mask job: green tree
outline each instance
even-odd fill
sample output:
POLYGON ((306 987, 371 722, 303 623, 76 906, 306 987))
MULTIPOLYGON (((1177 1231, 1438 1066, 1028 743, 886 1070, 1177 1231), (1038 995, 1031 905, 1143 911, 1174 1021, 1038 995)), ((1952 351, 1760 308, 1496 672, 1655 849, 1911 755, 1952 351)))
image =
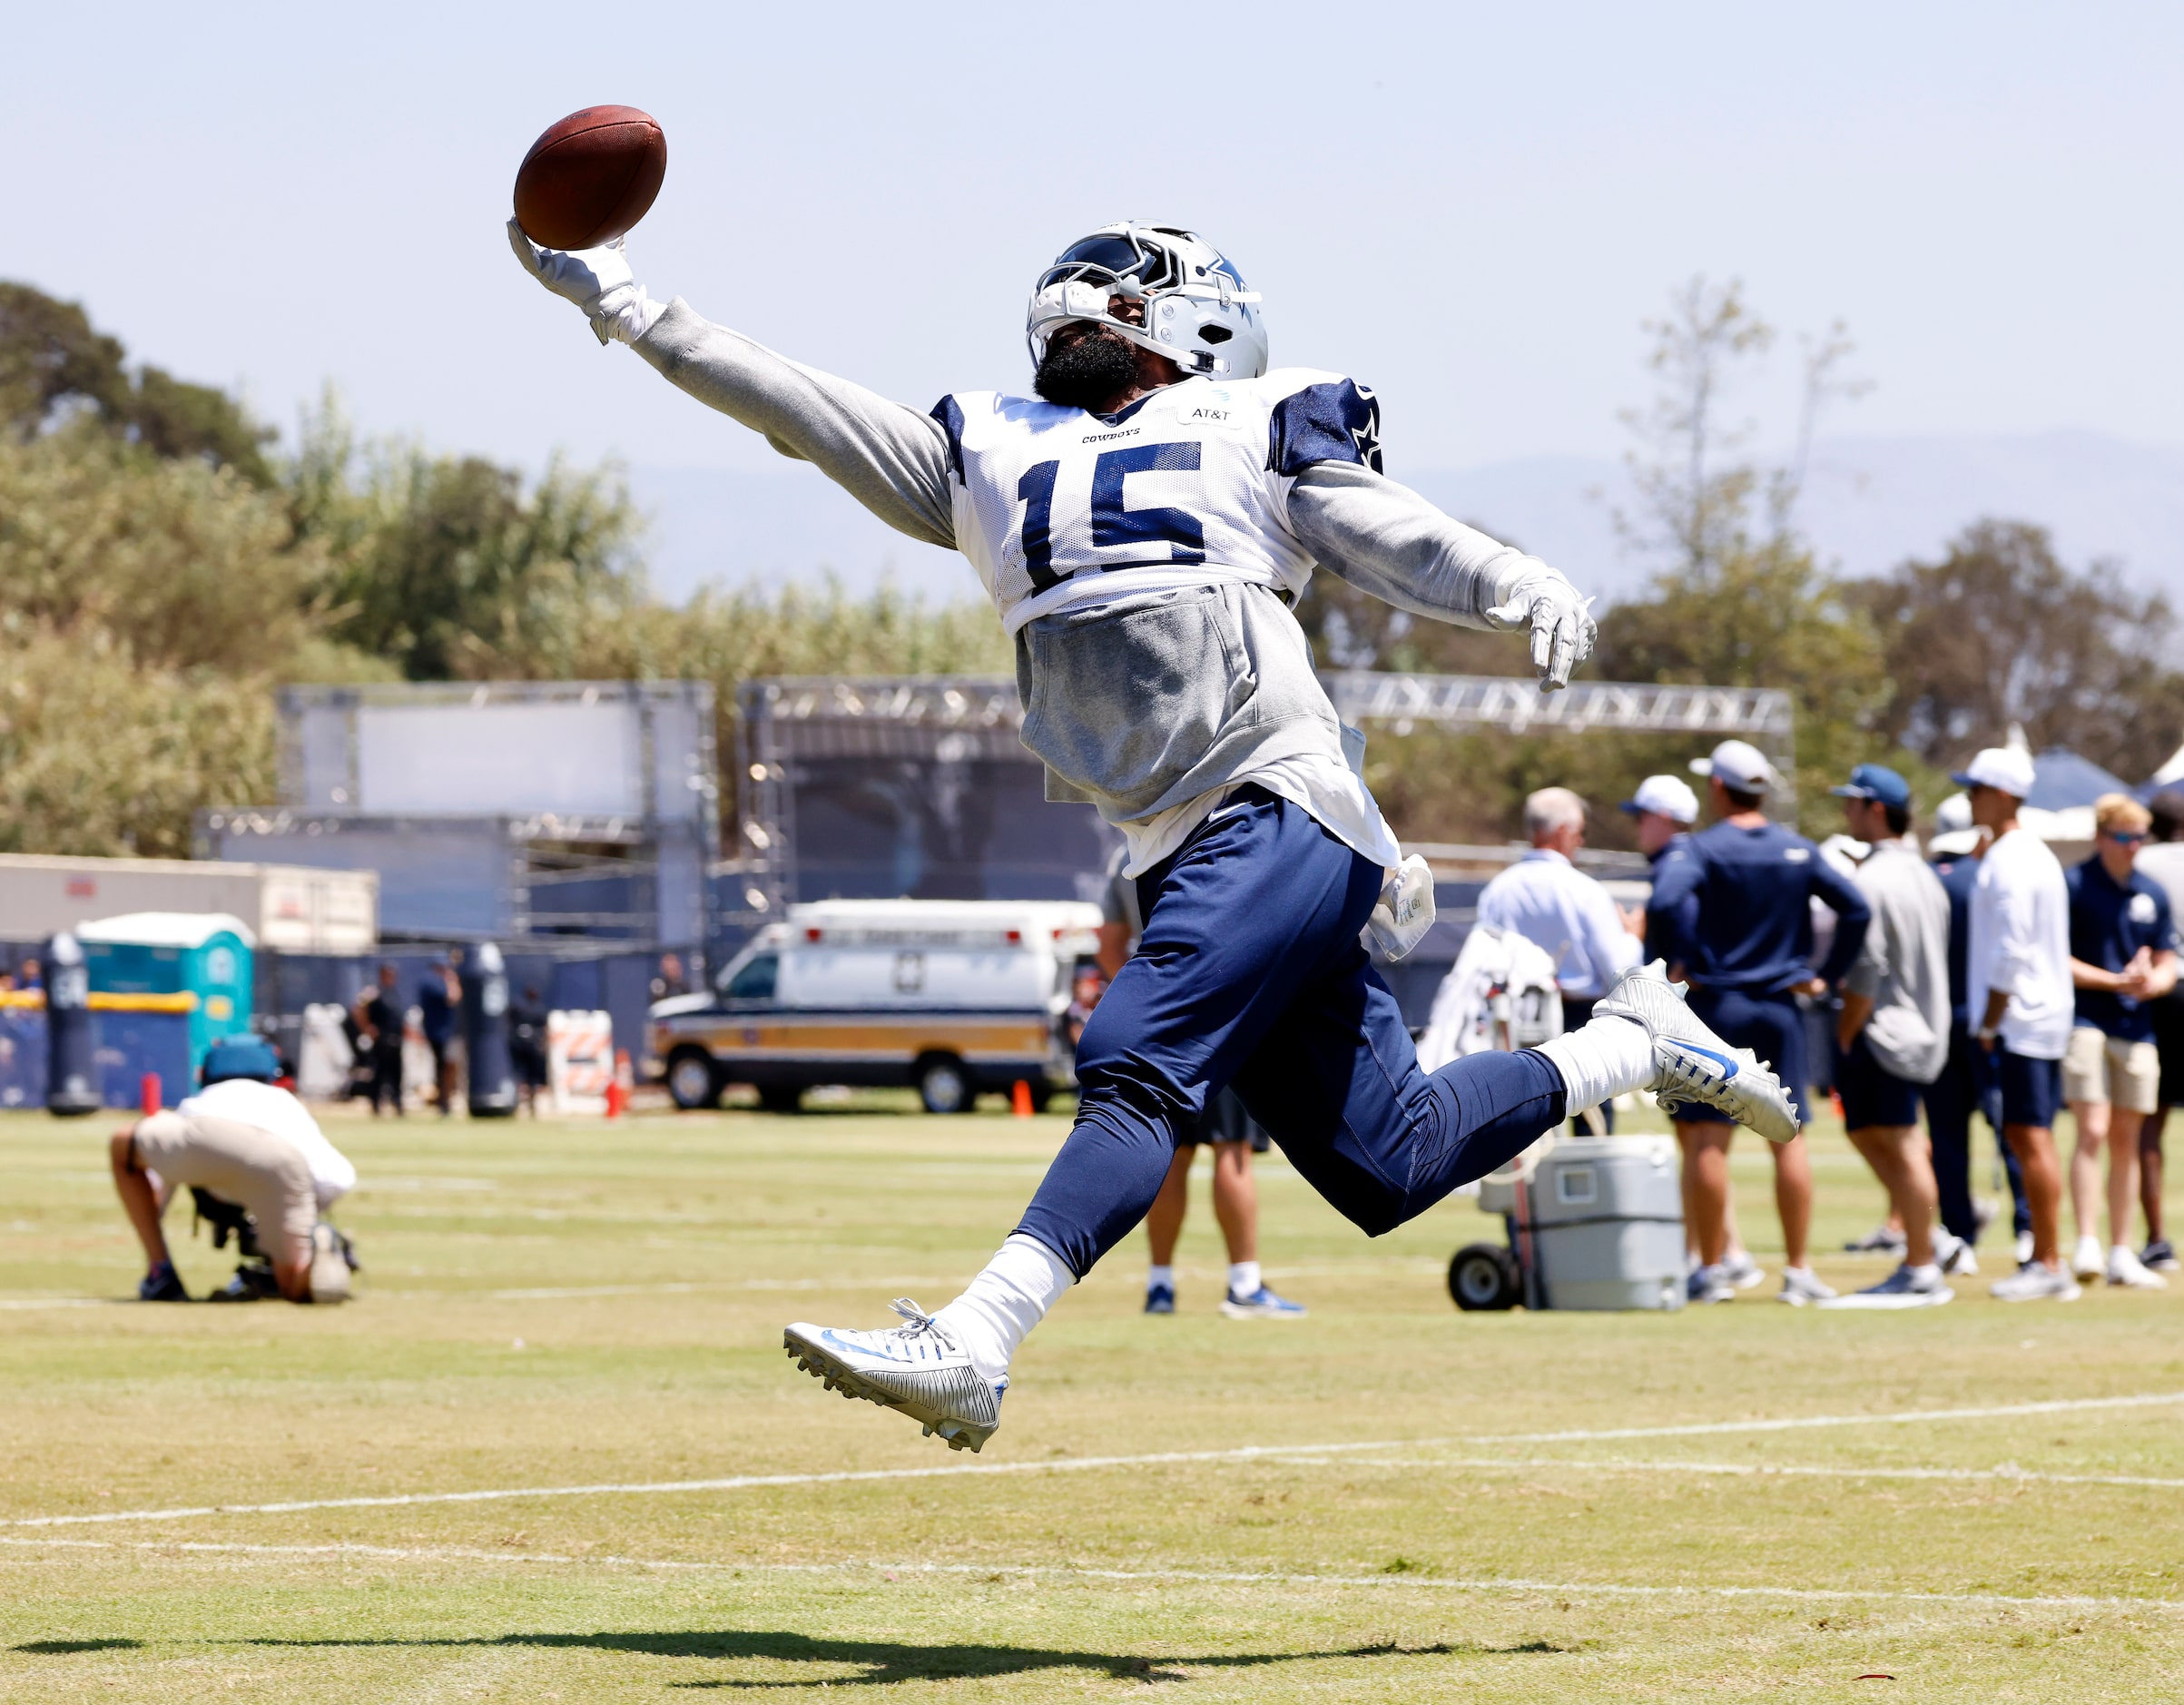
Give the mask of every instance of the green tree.
POLYGON ((640 523, 617 469, 575 472, 556 461, 537 482, 479 458, 435 455, 413 441, 359 444, 331 397, 304 422, 299 453, 284 470, 291 510, 300 536, 323 553, 327 569, 320 591, 330 616, 330 636, 384 660, 410 679, 553 677, 576 672, 576 658, 595 628, 621 622, 647 600, 635 544, 640 523))
POLYGON ((0 281, 0 425, 20 439, 36 435, 75 415, 89 415, 113 433, 166 458, 197 460, 231 469, 253 485, 270 488, 275 478, 265 452, 275 433, 253 419, 241 402, 215 388, 182 381, 160 368, 143 367, 133 377, 127 370, 121 341, 94 329, 80 304, 63 302, 25 284, 0 281))
POLYGON ((1790 692, 1795 707, 1798 815, 1809 830, 1833 829, 1838 815, 1825 790, 1859 760, 1895 758, 1879 725, 1889 695, 1884 655, 1865 606, 1854 589, 1821 569, 1795 519, 1814 428, 1827 404, 1864 389, 1841 371, 1853 349, 1840 324, 1805 344, 1803 399, 1790 457, 1772 465, 1750 454, 1756 429, 1725 419, 1728 402, 1750 367, 1772 347, 1777 334, 1748 307, 1736 282, 1717 288, 1696 279, 1674 293, 1668 316, 1648 324, 1658 389, 1650 407, 1624 417, 1639 439, 1629 458, 1640 508, 1617 518, 1626 538, 1668 559, 1641 596, 1606 612, 1591 670, 1608 679, 1776 687, 1790 692))
POLYGON ((2172 665, 2177 624, 2165 598, 2133 592, 2109 564, 2074 572, 2057 557, 2046 530, 2023 523, 1982 518, 1958 535, 1937 562, 1907 561, 1887 577, 1855 589, 1884 645, 1890 690, 1877 722, 1882 732, 1936 766, 1957 764, 2019 724, 2034 749, 2066 746, 2130 779, 2145 776, 2170 754, 2184 726, 2184 679, 2172 665))
POLYGON ((0 850, 58 854, 188 857, 194 812, 208 806, 272 799, 276 780, 274 707, 264 679, 227 675, 212 668, 146 665, 111 633, 95 625, 56 626, 10 613, 0 616, 0 850))

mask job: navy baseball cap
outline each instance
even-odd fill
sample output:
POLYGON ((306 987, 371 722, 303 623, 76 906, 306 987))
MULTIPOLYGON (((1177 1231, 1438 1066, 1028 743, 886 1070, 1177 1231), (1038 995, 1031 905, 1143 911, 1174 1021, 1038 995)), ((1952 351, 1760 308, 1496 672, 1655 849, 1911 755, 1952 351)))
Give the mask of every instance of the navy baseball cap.
POLYGON ((1848 784, 1829 790, 1834 796, 1871 800, 1899 809, 1908 809, 1911 803, 1911 791, 1907 783, 1897 772, 1884 765, 1870 763, 1855 765, 1848 784))
POLYGON ((201 1075, 202 1084, 208 1086, 226 1079, 245 1079, 271 1082, 282 1075, 280 1059, 272 1047, 261 1038, 249 1035, 235 1035, 215 1041, 207 1050, 201 1075))

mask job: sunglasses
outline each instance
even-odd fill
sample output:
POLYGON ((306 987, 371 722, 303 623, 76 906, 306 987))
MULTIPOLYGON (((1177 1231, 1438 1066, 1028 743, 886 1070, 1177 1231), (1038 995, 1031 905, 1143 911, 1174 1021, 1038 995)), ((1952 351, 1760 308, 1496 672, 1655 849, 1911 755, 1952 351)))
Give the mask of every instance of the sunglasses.
POLYGON ((2107 838, 2120 844, 2133 845, 2144 843, 2148 838, 2147 833, 2142 831, 2107 830, 2102 832, 2107 838))

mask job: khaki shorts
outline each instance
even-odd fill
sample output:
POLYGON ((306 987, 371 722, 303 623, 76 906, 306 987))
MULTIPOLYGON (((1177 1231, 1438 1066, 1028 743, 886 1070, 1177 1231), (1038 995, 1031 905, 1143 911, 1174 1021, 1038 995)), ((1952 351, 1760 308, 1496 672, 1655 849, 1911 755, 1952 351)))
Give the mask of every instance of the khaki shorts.
POLYGON ((196 1186, 246 1209, 256 1221, 263 1246, 283 1262, 307 1258, 318 1212, 314 1184, 304 1156, 285 1138, 254 1126, 215 1117, 187 1118, 169 1109, 143 1118, 133 1129, 137 1163, 169 1184, 196 1186))
POLYGON ((2118 1040, 2087 1025, 2073 1028, 2062 1064, 2064 1099, 2071 1103, 2108 1103, 2128 1111, 2151 1115, 2159 1106, 2159 1060, 2154 1041, 2118 1040))

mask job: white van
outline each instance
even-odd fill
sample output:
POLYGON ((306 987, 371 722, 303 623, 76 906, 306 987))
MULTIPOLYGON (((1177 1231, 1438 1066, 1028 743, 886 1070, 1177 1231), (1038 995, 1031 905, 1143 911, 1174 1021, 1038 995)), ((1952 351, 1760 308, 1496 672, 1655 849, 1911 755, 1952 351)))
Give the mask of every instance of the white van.
POLYGON ((828 901, 790 907, 784 921, 765 927, 723 970, 713 993, 672 998, 652 1007, 646 1074, 664 1079, 678 1107, 713 1107, 730 1083, 752 1084, 771 1110, 791 1110, 807 1088, 821 1084, 914 1086, 930 1112, 965 1111, 978 1093, 1028 1083, 1035 1109, 1075 1082, 1065 1022, 1074 964, 1096 951, 1099 908, 1072 902, 828 901))

